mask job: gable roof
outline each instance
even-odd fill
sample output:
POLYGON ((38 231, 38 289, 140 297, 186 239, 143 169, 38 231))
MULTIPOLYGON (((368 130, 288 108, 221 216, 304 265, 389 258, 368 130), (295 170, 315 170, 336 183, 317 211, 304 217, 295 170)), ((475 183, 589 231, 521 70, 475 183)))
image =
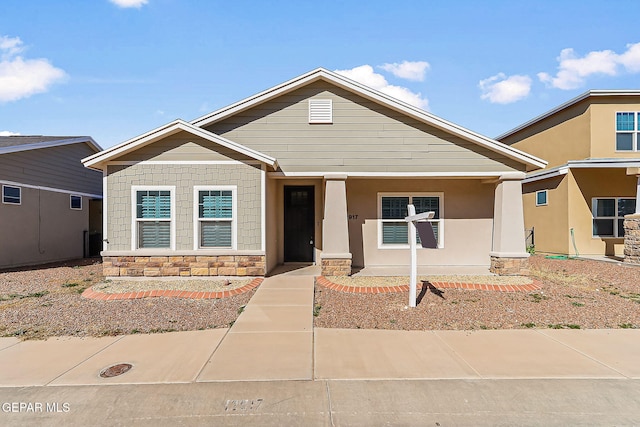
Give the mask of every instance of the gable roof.
POLYGON ((101 170, 100 164, 128 153, 136 150, 168 136, 183 131, 187 132, 191 134, 245 155, 268 165, 275 169, 277 166, 277 160, 267 155, 229 140, 206 130, 200 128, 180 119, 178 119, 165 125, 96 154, 81 160, 86 167, 101 170))
POLYGON ((38 149, 55 147, 80 143, 86 143, 90 148, 96 152, 102 151, 102 149, 91 137, 85 136, 76 137, 70 136, 19 136, 6 136, 0 137, 0 154, 4 154, 34 150, 38 149))
POLYGON ((323 80, 377 103, 402 113, 417 120, 503 155, 511 159, 527 165, 534 169, 546 167, 547 162, 534 156, 487 137, 474 132, 376 90, 324 68, 318 68, 279 85, 196 119, 190 123, 196 126, 203 127, 221 120, 319 80, 323 80))
POLYGON ((550 110, 516 127, 494 138, 497 140, 501 140, 510 136, 557 113, 570 107, 584 100, 592 97, 615 96, 640 96, 640 90, 589 90, 550 110))

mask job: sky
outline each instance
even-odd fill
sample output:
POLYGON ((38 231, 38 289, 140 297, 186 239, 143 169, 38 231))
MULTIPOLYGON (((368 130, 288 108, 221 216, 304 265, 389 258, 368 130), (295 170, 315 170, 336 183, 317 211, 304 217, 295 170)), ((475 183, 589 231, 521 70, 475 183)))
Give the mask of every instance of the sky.
POLYGON ((335 71, 483 135, 495 137, 591 89, 640 89, 640 1, 564 0, 547 1, 489 0, 482 1, 340 0, 309 1, 298 0, 0 0, 0 135, 25 135, 90 136, 105 149, 179 118, 189 121, 277 85, 319 67, 335 71))

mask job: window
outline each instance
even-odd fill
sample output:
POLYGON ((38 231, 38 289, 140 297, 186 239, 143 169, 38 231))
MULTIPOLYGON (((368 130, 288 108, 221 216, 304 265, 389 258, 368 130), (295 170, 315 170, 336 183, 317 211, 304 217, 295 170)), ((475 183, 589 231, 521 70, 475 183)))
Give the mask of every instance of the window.
POLYGON ((309 123, 313 124, 316 123, 332 123, 332 99, 309 99, 309 123))
POLYGON ((616 151, 640 151, 640 112, 618 112, 616 115, 616 151))
MULTIPOLYGON (((440 249, 443 245, 442 218, 442 195, 421 194, 411 195, 397 194, 379 195, 379 216, 380 220, 379 237, 379 247, 393 247, 406 248, 408 245, 408 224, 404 219, 408 214, 407 204, 414 204, 417 214, 430 211, 435 211, 434 219, 430 221, 435 235, 436 240, 440 249)), ((419 235, 416 241, 420 244, 419 235)))
POLYGON ((195 212, 197 216, 194 221, 195 231, 197 245, 194 249, 205 248, 224 248, 235 249, 236 231, 236 186, 225 186, 203 187, 198 186, 194 188, 194 197, 196 205, 195 212))
POLYGON ((77 196, 71 195, 70 198, 70 208, 73 210, 82 210, 82 198, 81 196, 77 196))
POLYGON ((634 213, 636 208, 636 199, 630 198, 594 198, 592 201, 593 225, 593 231, 592 233, 594 237, 624 237, 624 229, 623 224, 625 215, 634 213))
POLYGON ((548 203, 548 194, 547 190, 536 191, 536 206, 546 206, 548 203))
POLYGON ((14 204, 21 205, 21 187, 15 187, 6 185, 2 185, 2 202, 6 204, 14 204))
POLYGON ((174 235, 173 222, 173 189, 169 187, 149 187, 142 189, 137 186, 132 187, 133 197, 133 203, 135 212, 134 219, 134 248, 173 248, 174 235))

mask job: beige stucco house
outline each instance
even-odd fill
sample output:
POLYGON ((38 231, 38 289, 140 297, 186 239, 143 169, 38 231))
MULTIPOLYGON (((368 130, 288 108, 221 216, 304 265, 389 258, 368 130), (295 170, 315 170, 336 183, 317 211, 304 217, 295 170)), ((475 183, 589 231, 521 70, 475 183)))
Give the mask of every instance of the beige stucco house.
POLYGON ((525 226, 534 229, 535 248, 538 252, 571 255, 590 255, 622 256, 624 247, 624 215, 640 213, 640 207, 636 203, 640 189, 640 90, 591 90, 496 138, 511 146, 544 158, 549 162, 544 170, 529 173, 523 182, 525 226))
POLYGON ((102 237, 101 203, 102 199, 102 178, 100 173, 86 168, 81 164, 81 159, 102 150, 91 137, 19 136, 0 137, 0 186, 2 191, 0 205, 0 269, 81 258, 92 254, 99 255, 102 237))
POLYGON ((407 204, 415 204, 418 213, 431 210, 437 212, 432 225, 438 240, 438 249, 420 249, 419 262, 423 269, 440 266, 462 269, 469 266, 516 274, 526 263, 521 186, 525 173, 545 166, 545 161, 463 128, 328 70, 318 69, 190 122, 178 120, 82 160, 85 166, 102 171, 104 178, 105 214, 104 274, 110 275, 261 275, 286 262, 319 263, 325 275, 350 274, 353 268, 378 268, 408 265, 407 204))

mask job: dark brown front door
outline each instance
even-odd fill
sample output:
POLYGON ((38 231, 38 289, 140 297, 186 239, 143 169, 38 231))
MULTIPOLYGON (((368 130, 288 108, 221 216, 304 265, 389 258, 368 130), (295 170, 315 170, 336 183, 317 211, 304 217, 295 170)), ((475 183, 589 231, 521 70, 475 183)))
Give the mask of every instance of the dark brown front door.
POLYGON ((315 212, 314 203, 314 186, 284 186, 284 254, 285 262, 312 262, 315 236, 314 229, 314 216, 315 212))

